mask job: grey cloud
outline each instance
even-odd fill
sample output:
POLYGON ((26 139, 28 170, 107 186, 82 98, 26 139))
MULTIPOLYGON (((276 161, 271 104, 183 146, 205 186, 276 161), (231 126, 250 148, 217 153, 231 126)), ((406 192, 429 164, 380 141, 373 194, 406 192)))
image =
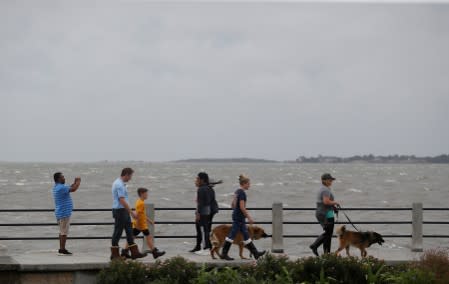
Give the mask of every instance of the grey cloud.
POLYGON ((449 55, 449 5, 339 4, 203 4, 157 4, 145 2, 65 2, 4 2, 0 3, 0 92, 4 108, 0 115, 0 129, 4 135, 0 142, 0 160, 116 160, 120 159, 165 160, 193 157, 225 157, 248 156, 290 160, 298 155, 332 154, 347 155, 366 153, 382 154, 395 153, 424 155, 448 152, 449 136, 446 124, 449 119, 449 55))

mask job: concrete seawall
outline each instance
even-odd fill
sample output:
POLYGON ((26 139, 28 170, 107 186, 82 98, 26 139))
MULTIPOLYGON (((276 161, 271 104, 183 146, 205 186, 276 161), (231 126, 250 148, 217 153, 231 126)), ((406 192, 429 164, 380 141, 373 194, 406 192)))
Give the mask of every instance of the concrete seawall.
MULTIPOLYGON (((76 253, 72 256, 59 256, 55 252, 38 252, 12 256, 0 256, 0 284, 51 284, 56 283, 91 284, 95 283, 96 276, 101 269, 108 267, 109 263, 109 255, 105 252, 100 254, 90 253, 76 253)), ((181 253, 168 250, 166 257, 162 257, 161 260, 167 259, 176 256, 180 256, 196 263, 200 266, 206 264, 213 266, 240 266, 246 264, 251 264, 255 260, 241 260, 237 258, 235 261, 229 262, 218 260, 214 260, 209 256, 201 256, 190 253, 181 253)), ((397 252, 398 253, 389 253, 385 261, 391 265, 412 261, 418 259, 421 254, 412 252, 406 254, 397 252)), ((155 262, 150 255, 139 261, 150 265, 155 262)), ((312 255, 295 256, 289 255, 288 257, 293 260, 312 255)))

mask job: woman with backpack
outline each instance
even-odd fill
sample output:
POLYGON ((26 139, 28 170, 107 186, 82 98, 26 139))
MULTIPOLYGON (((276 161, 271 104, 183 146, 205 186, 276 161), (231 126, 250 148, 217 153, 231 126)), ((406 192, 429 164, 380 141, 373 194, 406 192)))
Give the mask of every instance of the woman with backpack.
POLYGON ((196 237, 196 245, 190 252, 202 254, 201 244, 204 238, 204 250, 210 250, 212 247, 210 241, 210 235, 212 223, 213 216, 218 212, 218 205, 215 199, 215 191, 213 190, 213 186, 222 182, 215 183, 211 185, 208 174, 204 172, 200 172, 197 177, 195 183, 197 190, 197 208, 195 214, 195 224, 197 236, 196 237))

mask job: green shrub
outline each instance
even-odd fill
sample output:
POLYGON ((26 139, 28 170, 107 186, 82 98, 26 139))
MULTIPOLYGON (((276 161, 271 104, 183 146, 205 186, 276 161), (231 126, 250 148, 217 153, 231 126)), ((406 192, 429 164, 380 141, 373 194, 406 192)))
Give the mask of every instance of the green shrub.
POLYGON ((435 276, 435 283, 440 284, 444 284, 449 282, 449 254, 447 250, 441 249, 432 249, 424 252, 420 259, 416 264, 416 268, 430 273, 435 276))
POLYGON ((275 256, 271 254, 266 254, 265 256, 259 259, 255 265, 246 266, 241 268, 242 276, 253 276, 257 280, 262 281, 273 281, 277 279, 276 276, 280 277, 279 276, 287 274, 290 275, 290 271, 292 267, 292 262, 287 259, 289 258, 282 256, 275 256))
POLYGON ((373 258, 360 259, 352 257, 343 257, 330 254, 319 258, 311 257, 295 261, 291 269, 292 277, 295 283, 304 283, 302 282, 312 283, 319 282, 322 270, 323 270, 327 281, 331 283, 335 282, 353 284, 368 283, 368 277, 372 281, 379 277, 382 271, 378 272, 385 266, 383 262, 373 258))
POLYGON ((117 260, 111 262, 109 267, 101 271, 97 276, 97 284, 145 284, 146 282, 147 267, 143 264, 133 261, 125 261, 117 260))
POLYGON ((150 267, 135 261, 115 261, 107 268, 101 271, 97 278, 97 284, 141 284, 145 283, 160 284, 290 284, 298 283, 305 284, 331 284, 335 283, 360 284, 419 284, 448 283, 449 271, 449 264, 447 252, 435 251, 427 251, 418 263, 395 266, 388 266, 382 261, 372 258, 361 259, 350 257, 341 257, 333 255, 328 255, 318 258, 313 257, 290 261, 285 257, 277 257, 269 254, 250 265, 235 267, 215 268, 204 266, 200 268, 194 263, 188 261, 181 257, 177 257, 162 261, 158 261, 150 267))
POLYGON ((431 284, 435 283, 434 277, 432 273, 415 268, 410 268, 403 271, 397 271, 394 273, 388 273, 381 275, 382 283, 397 284, 431 284))
POLYGON ((199 273, 198 276, 195 280, 190 283, 195 284, 255 284, 260 283, 253 277, 242 277, 236 268, 227 267, 219 269, 218 268, 208 271, 205 266, 199 273))
POLYGON ((164 281, 162 282, 156 282, 159 283, 182 284, 190 283, 193 279, 197 278, 199 270, 195 263, 187 261, 187 260, 181 257, 176 257, 163 261, 158 261, 152 266, 148 270, 147 276, 151 283, 155 283, 155 281, 164 281))

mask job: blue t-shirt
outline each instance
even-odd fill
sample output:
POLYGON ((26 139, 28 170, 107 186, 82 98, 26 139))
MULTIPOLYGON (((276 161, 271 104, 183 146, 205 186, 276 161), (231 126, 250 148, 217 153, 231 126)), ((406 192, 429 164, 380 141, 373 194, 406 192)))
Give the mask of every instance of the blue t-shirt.
POLYGON ((242 200, 246 202, 247 201, 247 197, 245 192, 243 189, 239 189, 235 192, 236 202, 235 207, 233 210, 233 212, 232 217, 234 221, 237 221, 244 222, 246 217, 244 215, 240 208, 240 201, 242 200))
POLYGON ((70 217, 72 213, 73 209, 73 202, 70 193, 70 186, 64 184, 58 183, 56 183, 53 188, 53 195, 55 206, 55 215, 58 220, 64 218, 70 217))
POLYGON ((121 204, 120 202, 120 198, 124 197, 127 203, 129 204, 127 187, 121 178, 117 178, 112 185, 112 193, 113 203, 112 207, 113 209, 117 209, 124 208, 121 204))

